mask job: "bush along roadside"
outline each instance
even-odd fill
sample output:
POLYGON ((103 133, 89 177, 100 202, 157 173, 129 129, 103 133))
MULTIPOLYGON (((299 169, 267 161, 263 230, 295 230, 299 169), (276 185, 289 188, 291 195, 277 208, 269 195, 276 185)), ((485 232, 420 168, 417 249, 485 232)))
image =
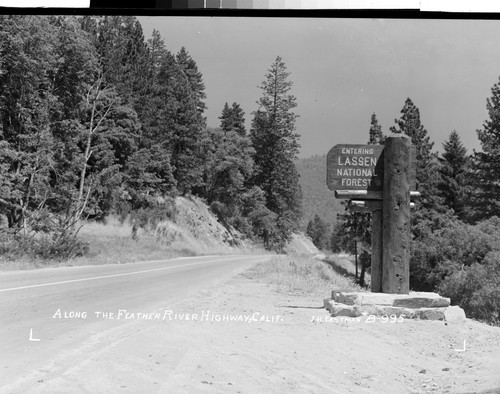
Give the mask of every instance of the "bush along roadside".
POLYGON ((437 291, 441 296, 449 297, 454 305, 458 305, 463 308, 468 317, 498 325, 500 324, 500 251, 500 219, 496 216, 475 225, 465 224, 459 221, 452 223, 421 240, 414 241, 412 246, 411 277, 414 287, 429 291, 437 291))

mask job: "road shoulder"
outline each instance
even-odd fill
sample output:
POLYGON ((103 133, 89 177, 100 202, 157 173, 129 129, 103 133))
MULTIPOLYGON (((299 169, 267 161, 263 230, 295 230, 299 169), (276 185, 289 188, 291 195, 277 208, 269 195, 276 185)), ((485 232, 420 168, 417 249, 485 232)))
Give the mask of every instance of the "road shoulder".
POLYGON ((412 393, 427 392, 454 393, 478 391, 500 387, 500 381, 496 374, 500 364, 499 329, 469 320, 461 325, 432 321, 384 321, 332 320, 323 308, 321 294, 289 294, 276 292, 273 287, 259 282, 243 273, 215 288, 170 306, 162 321, 141 321, 130 325, 103 341, 100 351, 67 370, 60 376, 39 386, 37 392, 160 392, 193 393, 199 392, 228 393, 336 392, 341 393, 412 393), (459 351, 463 346, 465 339, 466 351, 459 351))

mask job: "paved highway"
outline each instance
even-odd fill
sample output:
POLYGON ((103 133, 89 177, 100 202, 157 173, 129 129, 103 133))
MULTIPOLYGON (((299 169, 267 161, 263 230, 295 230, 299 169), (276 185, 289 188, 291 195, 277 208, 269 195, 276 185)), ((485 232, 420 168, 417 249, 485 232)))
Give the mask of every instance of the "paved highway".
POLYGON ((175 303, 215 286, 258 262, 268 260, 271 256, 211 256, 180 258, 168 260, 97 266, 50 268, 28 271, 0 272, 0 392, 17 392, 36 388, 40 373, 58 370, 63 371, 89 357, 106 337, 106 343, 122 340, 133 332, 130 328, 140 319, 161 319, 166 310, 171 309, 175 303))

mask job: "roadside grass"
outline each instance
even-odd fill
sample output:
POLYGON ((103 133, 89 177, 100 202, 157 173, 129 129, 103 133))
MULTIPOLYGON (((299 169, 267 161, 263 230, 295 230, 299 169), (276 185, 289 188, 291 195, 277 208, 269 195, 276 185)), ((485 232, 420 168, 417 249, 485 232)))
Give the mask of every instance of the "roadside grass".
POLYGON ((328 293, 333 289, 345 291, 358 291, 362 290, 355 282, 352 278, 336 273, 331 266, 324 262, 316 260, 312 258, 289 255, 287 256, 274 256, 270 261, 258 264, 248 270, 245 275, 252 279, 257 279, 274 287, 277 291, 287 293, 302 293, 323 294, 328 293))
POLYGON ((39 259, 34 259, 27 256, 21 256, 14 259, 8 257, 0 256, 0 271, 26 270, 45 267, 48 264, 44 264, 43 260, 39 259))
POLYGON ((90 222, 85 224, 79 232, 79 239, 89 243, 89 251, 86 255, 61 261, 53 260, 45 260, 22 255, 10 259, 0 255, 0 270, 6 271, 11 270, 24 270, 47 267, 94 265, 110 264, 165 259, 177 257, 204 255, 231 254, 244 253, 240 249, 227 247, 223 245, 208 245, 193 238, 179 237, 172 239, 161 232, 147 232, 141 229, 137 230, 137 239, 132 239, 132 226, 126 222, 122 224, 114 217, 110 217, 104 223, 90 222))

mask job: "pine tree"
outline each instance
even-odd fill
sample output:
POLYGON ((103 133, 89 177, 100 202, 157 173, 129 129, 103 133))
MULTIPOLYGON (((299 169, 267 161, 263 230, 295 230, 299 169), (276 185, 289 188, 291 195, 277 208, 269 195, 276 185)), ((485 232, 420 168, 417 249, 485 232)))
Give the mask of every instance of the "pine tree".
POLYGON ((129 98, 134 104, 134 109, 136 109, 137 94, 142 90, 145 79, 145 75, 147 71, 148 48, 144 36, 141 24, 135 17, 129 17, 125 26, 125 34, 128 38, 126 41, 126 47, 124 55, 125 62, 123 75, 125 80, 128 81, 126 93, 129 98))
POLYGON ((142 130, 138 148, 148 157, 154 158, 153 162, 142 167, 148 179, 155 179, 162 173, 167 178, 151 184, 163 185, 158 191, 173 190, 174 184, 182 195, 190 192, 201 185, 203 168, 200 155, 202 132, 205 127, 205 120, 202 115, 204 108, 204 85, 196 64, 184 48, 175 56, 167 50, 159 32, 155 30, 151 39, 148 40, 145 52, 143 82, 134 102, 142 126, 142 130), (166 161, 170 162, 169 171, 165 166, 166 161), (160 159, 159 152, 163 152, 164 157, 160 159), (148 153, 144 149, 152 149, 148 153), (153 163, 157 163, 158 167, 154 167, 153 163), (170 175, 174 176, 174 183, 170 175))
POLYGON ((397 126, 392 126, 390 129, 392 133, 403 134, 410 137, 412 144, 417 149, 417 167, 416 172, 417 181, 420 186, 421 191, 426 197, 430 197, 430 193, 429 186, 431 186, 432 182, 436 183, 436 178, 431 176, 431 172, 435 169, 435 162, 436 154, 431 153, 434 143, 430 142, 430 138, 427 134, 427 131, 421 123, 419 110, 408 97, 401 112, 402 115, 400 119, 394 119, 397 126))
POLYGON ((500 82, 496 82, 491 89, 491 97, 487 99, 487 103, 486 107, 490 118, 484 122, 482 129, 477 130, 477 134, 481 144, 482 152, 474 152, 473 162, 474 176, 474 197, 476 208, 476 219, 481 219, 493 216, 500 216, 500 142, 500 82))
POLYGON ((174 56, 168 52, 163 55, 161 66, 158 73, 159 97, 162 107, 157 116, 162 124, 159 132, 166 132, 164 142, 171 157, 171 164, 174 176, 177 182, 177 189, 182 194, 189 194, 196 187, 202 184, 203 171, 202 160, 200 150, 204 148, 201 145, 202 133, 205 126, 205 121, 199 108, 199 98, 193 93, 192 86, 184 70, 178 65, 174 56))
POLYGON ((245 123, 244 114, 245 114, 241 108, 238 104, 234 102, 231 108, 229 107, 227 102, 226 102, 219 118, 221 121, 220 128, 226 132, 234 130, 235 131, 242 136, 246 135, 245 123))
POLYGON ((228 131, 232 130, 231 111, 231 110, 227 102, 224 105, 223 109, 219 118, 221 121, 220 126, 223 131, 228 131))
MULTIPOLYGON (((254 185, 261 187, 265 194, 267 208, 277 214, 278 232, 274 238, 278 246, 284 244, 291 232, 297 227, 301 209, 301 193, 298 181, 299 176, 294 163, 299 150, 298 136, 295 132, 295 122, 297 115, 292 111, 296 106, 296 98, 289 93, 293 83, 288 80, 289 74, 284 63, 278 56, 269 70, 261 86, 262 96, 258 102, 259 108, 254 114, 251 132, 251 138, 255 151, 255 174, 253 180, 254 185)), ((270 246, 272 235, 265 235, 266 243, 270 246)))
POLYGON ((206 105, 203 100, 206 98, 205 90, 205 86, 201 72, 199 71, 196 63, 183 46, 175 58, 177 63, 183 71, 187 78, 189 83, 190 89, 195 99, 197 108, 200 113, 203 113, 206 108, 206 105))
POLYGON ((165 44, 160 34, 157 30, 153 30, 152 36, 147 42, 147 56, 145 61, 146 65, 142 87, 137 93, 137 98, 135 101, 135 107, 142 125, 142 133, 139 145, 139 149, 148 148, 158 144, 166 149, 165 144, 168 139, 167 135, 170 125, 168 122, 168 117, 165 113, 168 102, 162 95, 163 90, 167 88, 161 85, 159 78, 160 70, 163 60, 169 53, 165 47, 165 44))
POLYGON ((437 159, 437 153, 433 153, 432 150, 434 143, 430 141, 427 131, 421 123, 419 110, 409 97, 407 99, 402 110, 400 119, 395 120, 396 126, 391 127, 391 133, 404 134, 410 137, 413 146, 416 150, 416 171, 417 189, 421 194, 418 205, 418 209, 412 211, 412 230, 415 236, 419 237, 428 231, 431 231, 440 225, 434 220, 437 213, 445 213, 447 208, 443 204, 443 198, 440 196, 438 188, 440 180, 439 163, 437 159))
POLYGON ((369 137, 368 144, 382 144, 385 138, 384 134, 383 134, 381 126, 378 123, 378 121, 375 113, 373 113, 371 117, 371 121, 369 133, 369 137))
POLYGON ((441 181, 439 187, 441 194, 444 198, 444 204, 454 211, 456 216, 460 219, 463 219, 468 196, 468 189, 466 175, 467 175, 469 158, 468 160, 467 150, 463 145, 457 132, 454 129, 450 134, 448 140, 443 143, 444 152, 440 170, 441 174, 441 181))

